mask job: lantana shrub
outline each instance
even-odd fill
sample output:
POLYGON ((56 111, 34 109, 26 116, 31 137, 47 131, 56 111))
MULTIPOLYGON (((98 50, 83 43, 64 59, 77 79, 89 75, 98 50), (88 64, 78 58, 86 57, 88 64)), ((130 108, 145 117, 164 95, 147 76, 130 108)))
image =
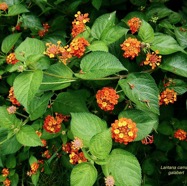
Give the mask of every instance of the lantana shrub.
POLYGON ((187 68, 187 3, 182 0, 176 8, 176 1, 170 0, 118 0, 114 1, 102 0, 55 0, 26 1, 16 0, 0 0, 0 34, 1 47, 0 58, 0 182, 5 186, 32 185, 95 186, 111 186, 186 185, 187 161, 187 118, 186 114, 187 68), (181 167, 182 174, 169 173, 169 168, 162 167, 181 167))

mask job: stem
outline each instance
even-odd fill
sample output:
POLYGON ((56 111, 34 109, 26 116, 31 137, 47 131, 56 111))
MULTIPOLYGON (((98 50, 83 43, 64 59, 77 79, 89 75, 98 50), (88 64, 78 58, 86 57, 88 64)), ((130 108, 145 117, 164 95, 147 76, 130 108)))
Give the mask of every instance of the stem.
POLYGON ((27 116, 22 114, 18 112, 16 112, 14 113, 25 118, 29 118, 27 116))

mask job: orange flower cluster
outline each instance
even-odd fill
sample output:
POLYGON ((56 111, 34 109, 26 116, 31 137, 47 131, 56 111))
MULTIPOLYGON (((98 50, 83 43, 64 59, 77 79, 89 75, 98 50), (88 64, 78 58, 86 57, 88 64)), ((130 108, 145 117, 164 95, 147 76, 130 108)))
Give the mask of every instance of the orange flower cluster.
POLYGON ((160 55, 156 55, 160 52, 156 51, 155 52, 149 53, 146 54, 146 59, 143 63, 144 65, 148 65, 151 66, 152 69, 154 69, 158 66, 160 65, 162 56, 160 55))
POLYGON ((134 17, 129 20, 127 21, 129 22, 127 22, 130 28, 132 34, 135 34, 133 33, 137 32, 141 25, 141 20, 139 18, 135 17, 134 17))
POLYGON ((111 111, 115 108, 114 107, 118 102, 119 96, 113 88, 107 87, 103 87, 102 89, 97 91, 96 95, 97 103, 100 108, 105 111, 111 111))
POLYGON ((60 54, 60 49, 61 45, 60 47, 61 42, 59 41, 58 40, 57 45, 50 43, 46 43, 47 48, 45 52, 43 53, 49 56, 51 58, 53 58, 60 54))
POLYGON ((51 157, 51 154, 49 150, 47 150, 42 153, 42 157, 44 157, 48 159, 51 157))
POLYGON ((63 116, 62 114, 55 113, 55 117, 54 117, 50 115, 46 116, 46 118, 45 118, 43 127, 47 132, 52 133, 58 133, 61 129, 61 125, 63 121, 67 121, 67 116, 63 116))
POLYGON ((147 144, 152 144, 154 142, 154 138, 153 135, 148 135, 148 136, 141 140, 142 144, 149 145, 147 144))
POLYGON ((170 103, 174 103, 177 99, 177 93, 173 90, 168 89, 170 88, 166 88, 166 90, 165 90, 160 94, 159 99, 159 105, 164 105, 162 104, 168 105, 170 103))
POLYGON ((15 98, 14 91, 13 87, 11 87, 9 91, 9 93, 8 97, 11 103, 14 105, 20 106, 21 105, 17 99, 15 98))
POLYGON ((114 186, 115 182, 114 178, 112 178, 114 177, 110 175, 108 176, 105 178, 104 177, 105 182, 105 186, 114 186))
POLYGON ((44 37, 45 35, 48 31, 48 29, 51 27, 47 24, 49 23, 43 23, 43 29, 38 31, 38 35, 41 37, 44 37))
POLYGON ((10 186, 11 185, 11 181, 7 178, 3 181, 3 185, 6 186, 10 186))
POLYGON ((7 110, 9 114, 14 114, 16 112, 17 108, 18 107, 11 105, 13 106, 8 107, 7 110))
POLYGON ((75 164, 85 162, 87 162, 87 159, 85 157, 83 152, 82 152, 74 151, 76 152, 72 152, 69 154, 70 162, 71 164, 75 164))
POLYGON ((129 58, 134 59, 139 54, 141 46, 141 42, 136 39, 137 38, 132 38, 130 37, 127 39, 120 45, 122 50, 125 51, 123 55, 125 58, 129 58))
POLYGON ((1 3, 0 4, 0 10, 6 11, 8 8, 8 7, 7 3, 3 2, 1 3))
POLYGON ((114 124, 113 122, 111 126, 112 138, 116 141, 114 142, 124 143, 126 145, 130 142, 134 141, 134 140, 137 136, 137 132, 138 130, 136 126, 136 122, 135 124, 131 119, 125 118, 120 118, 119 120, 115 120, 114 124))
POLYGON ((88 23, 90 19, 88 18, 89 14, 88 13, 84 14, 81 14, 81 13, 79 10, 76 15, 75 13, 75 18, 73 22, 72 23, 72 31, 71 33, 73 37, 75 37, 79 34, 85 31, 86 27, 85 23, 86 25, 87 21, 88 23))
POLYGON ((187 132, 181 129, 178 129, 176 132, 175 130, 174 137, 182 141, 187 140, 187 132))
POLYGON ((2 176, 5 177, 7 177, 8 176, 10 172, 9 172, 8 168, 3 168, 2 172, 2 176))
MULTIPOLYGON (((43 139, 41 139, 41 141, 43 145, 42 147, 46 147, 47 145, 47 141, 43 139)), ((37 134, 39 138, 43 135, 42 134, 40 131, 36 131, 36 135, 37 134)))
POLYGON ((16 59, 15 53, 10 53, 6 58, 7 65, 8 64, 12 64, 13 65, 17 63, 18 62, 20 61, 16 59))
POLYGON ((28 177, 29 176, 33 176, 31 175, 36 174, 40 166, 38 162, 35 162, 31 164, 31 167, 30 171, 27 172, 28 177))

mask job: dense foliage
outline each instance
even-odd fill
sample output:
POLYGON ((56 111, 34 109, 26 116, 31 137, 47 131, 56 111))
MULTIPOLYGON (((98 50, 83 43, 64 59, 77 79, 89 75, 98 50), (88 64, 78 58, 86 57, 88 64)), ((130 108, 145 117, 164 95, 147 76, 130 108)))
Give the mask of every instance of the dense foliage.
POLYGON ((76 186, 130 186, 187 185, 187 117, 186 113, 187 71, 187 4, 185 0, 179 1, 167 0, 73 0, 0 0, 0 39, 1 43, 0 62, 0 184, 7 186, 25 185, 76 186))

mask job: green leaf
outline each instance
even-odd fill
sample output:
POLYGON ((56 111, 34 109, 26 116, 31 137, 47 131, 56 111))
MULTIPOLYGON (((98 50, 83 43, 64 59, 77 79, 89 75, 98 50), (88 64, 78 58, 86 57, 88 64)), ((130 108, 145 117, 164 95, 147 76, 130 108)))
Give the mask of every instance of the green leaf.
POLYGON ((81 61, 80 67, 81 69, 81 73, 74 74, 78 77, 82 79, 95 79, 104 77, 115 74, 116 73, 123 70, 127 70, 115 56, 107 52, 99 51, 95 51, 85 56, 81 61))
POLYGON ((20 4, 16 4, 11 6, 8 8, 8 14, 5 16, 11 16, 20 15, 18 14, 29 12, 29 11, 24 5, 20 4))
POLYGON ((52 97, 53 93, 45 93, 47 94, 43 94, 41 97, 35 96, 32 101, 28 106, 28 110, 27 111, 29 114, 30 120, 34 120, 42 116, 45 112, 49 103, 50 98, 52 97))
POLYGON ((39 70, 35 70, 37 71, 29 72, 24 72, 18 75, 15 80, 13 85, 14 89, 14 91, 15 95, 18 100, 26 109, 27 110, 29 105, 37 92, 39 88, 42 81, 43 76, 43 72, 39 70))
POLYGON ((108 46, 104 43, 106 42, 100 41, 95 41, 91 43, 92 44, 88 46, 88 50, 93 51, 101 51, 108 52, 108 46))
POLYGON ((103 32, 101 36, 101 40, 107 44, 108 45, 113 43, 119 39, 123 36, 127 34, 128 30, 128 29, 115 25, 117 26, 112 26, 104 31, 103 32))
POLYGON ((93 136, 90 141, 89 149, 92 155, 94 155, 96 158, 101 159, 105 159, 109 154, 112 148, 112 140, 111 133, 110 129, 108 129, 104 131, 93 136))
POLYGON ((11 50, 20 37, 21 35, 21 33, 16 33, 9 35, 3 39, 1 47, 2 52, 7 53, 11 50))
POLYGON ((33 147, 38 146, 43 146, 43 145, 40 138, 38 136, 35 131, 31 126, 26 125, 22 127, 21 128, 17 134, 16 133, 16 137, 18 141, 18 142, 25 146, 29 146, 33 147))
POLYGON ((59 94, 58 95, 54 102, 53 107, 53 108, 55 112, 64 113, 62 114, 66 115, 70 114, 70 112, 88 112, 88 111, 85 100, 86 96, 85 97, 85 92, 82 90, 77 90, 79 91, 67 92, 63 92, 59 94))
POLYGON ((32 55, 28 56, 26 62, 25 62, 27 66, 31 69, 37 69, 38 63, 39 60, 40 62, 40 59, 46 57, 42 54, 38 54, 36 55, 32 55))
POLYGON ((114 177, 115 183, 116 186, 140 186, 141 184, 141 168, 137 159, 134 155, 127 151, 120 149, 114 149, 111 154, 106 165, 106 169, 107 168, 109 173, 114 177))
POLYGON ((155 33, 154 39, 152 43, 151 44, 151 49, 154 51, 158 50, 159 52, 159 54, 166 55, 174 53, 178 51, 181 51, 185 53, 185 51, 180 47, 175 39, 169 35, 164 34, 160 33, 155 33))
POLYGON ((91 29, 91 35, 96 39, 100 40, 101 38, 102 33, 106 30, 112 26, 114 26, 115 21, 116 17, 116 12, 111 12, 113 13, 109 13, 102 15, 95 20, 91 29))
POLYGON ((27 38, 16 48, 15 52, 16 56, 16 58, 21 61, 26 61, 27 57, 31 55, 43 54, 45 50, 45 44, 41 41, 35 38, 27 38))
POLYGON ((187 62, 186 64, 187 59, 187 55, 183 53, 175 53, 175 54, 168 56, 164 57, 160 66, 159 67, 164 70, 166 70, 173 73, 178 75, 180 76, 187 77, 187 62))
POLYGON ((187 48, 187 33, 186 28, 184 32, 183 30, 182 32, 181 27, 175 27, 174 31, 175 33, 176 39, 182 48, 187 48))
POLYGON ((140 37, 143 42, 147 43, 151 43, 154 39, 154 31, 150 24, 143 20, 141 20, 142 22, 138 32, 138 36, 140 37))
POLYGON ((70 185, 73 186, 82 186, 84 185, 89 186, 93 186, 97 178, 98 172, 97 174, 97 169, 90 163, 82 163, 77 165, 72 169, 72 171, 70 177, 70 185))
POLYGON ((43 81, 40 87, 41 90, 60 90, 65 88, 71 85, 71 81, 72 82, 75 80, 71 80, 73 73, 70 68, 62 63, 60 63, 60 62, 50 66, 44 73, 43 81))
POLYGON ((153 113, 159 114, 159 103, 158 99, 159 91, 157 86, 154 80, 150 74, 146 73, 130 73, 127 78, 119 81, 119 84, 127 97, 136 104, 137 107, 142 110, 154 112, 153 113))
POLYGON ((71 116, 72 116, 71 125, 71 130, 73 134, 73 135, 83 140, 84 146, 89 146, 90 141, 93 136, 106 130, 107 126, 106 122, 95 115, 90 113, 72 113, 71 116))
POLYGON ((166 121, 164 121, 160 123, 157 130, 159 134, 160 133, 164 135, 169 135, 169 136, 173 135, 173 131, 174 133, 172 125, 168 122, 166 121))
POLYGON ((40 173, 38 170, 35 174, 32 174, 31 178, 32 182, 34 185, 35 186, 39 185, 38 184, 40 173))
POLYGON ((7 110, 7 107, 3 106, 1 106, 0 109, 0 127, 4 128, 8 128, 10 129, 14 126, 22 122, 13 114, 9 114, 7 110))
POLYGON ((6 167, 10 169, 13 168, 17 167, 16 166, 16 158, 14 154, 6 156, 6 167))
POLYGON ((102 2, 102 0, 92 0, 92 4, 98 11, 100 9, 102 2))
POLYGON ((12 186, 17 186, 19 181, 19 175, 16 173, 14 173, 11 177, 10 175, 11 185, 12 186))
POLYGON ((153 129, 155 129, 155 126, 158 126, 158 115, 147 112, 146 112, 139 110, 131 109, 133 110, 127 110, 123 111, 119 114, 119 118, 121 118, 123 117, 131 119, 134 123, 135 122, 138 129, 137 137, 136 137, 135 141, 137 141, 141 140, 150 134, 153 129))

